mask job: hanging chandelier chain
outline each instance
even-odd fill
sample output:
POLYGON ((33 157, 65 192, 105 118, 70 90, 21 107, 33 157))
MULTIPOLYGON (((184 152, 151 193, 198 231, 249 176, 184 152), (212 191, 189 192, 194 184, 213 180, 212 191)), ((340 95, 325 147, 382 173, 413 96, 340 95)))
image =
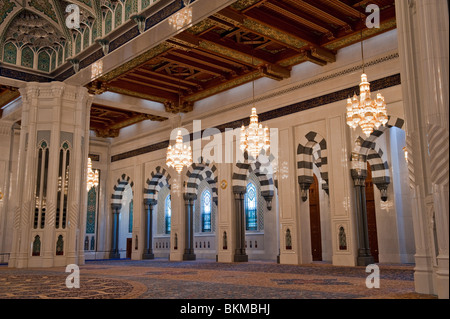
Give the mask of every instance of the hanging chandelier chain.
MULTIPOLYGON (((347 99, 347 124, 354 129, 359 125, 368 138, 376 128, 378 129, 381 125, 385 125, 388 121, 387 111, 384 98, 379 92, 376 99, 372 100, 371 96, 370 85, 365 70, 365 68, 363 38, 363 33, 364 27, 361 27, 360 35, 361 33, 361 53, 363 74, 361 75, 360 92, 360 97, 358 98, 355 93, 353 97, 347 99)), ((361 23, 364 23, 362 15, 360 11, 361 23)))
MULTIPOLYGON (((365 67, 364 52, 363 35, 363 31, 364 27, 361 27, 360 35, 361 41, 360 40, 361 46, 361 51, 362 61, 362 65, 363 73, 365 73, 365 67)), ((363 26, 364 24, 364 19, 362 14, 360 11, 360 19, 363 26)))

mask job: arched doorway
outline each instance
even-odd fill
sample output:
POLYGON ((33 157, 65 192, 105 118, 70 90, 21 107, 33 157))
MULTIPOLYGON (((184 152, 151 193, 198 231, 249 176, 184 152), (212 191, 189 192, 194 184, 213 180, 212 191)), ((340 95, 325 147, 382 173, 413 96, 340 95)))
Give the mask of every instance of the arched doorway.
POLYGON ((120 224, 119 233, 119 252, 121 252, 121 258, 131 258, 132 250, 132 243, 133 221, 133 192, 132 188, 129 184, 126 185, 122 194, 122 206, 120 211, 119 220, 119 226, 120 224))
POLYGON ((311 239, 311 245, 312 257, 313 261, 322 261, 322 247, 321 232, 320 209, 319 184, 317 177, 313 174, 314 181, 311 185, 309 189, 309 195, 310 217, 311 239))
POLYGON ((378 240, 377 233, 376 216, 375 203, 374 190, 374 186, 372 178, 372 171, 369 163, 367 163, 367 175, 365 183, 366 206, 367 216, 368 233, 370 250, 375 262, 378 263, 379 261, 378 240))

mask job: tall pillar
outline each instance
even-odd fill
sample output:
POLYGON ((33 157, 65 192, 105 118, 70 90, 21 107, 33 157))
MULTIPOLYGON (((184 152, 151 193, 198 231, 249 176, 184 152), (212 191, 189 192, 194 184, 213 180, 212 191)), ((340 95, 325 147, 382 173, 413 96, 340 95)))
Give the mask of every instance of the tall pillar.
POLYGON ((14 193, 8 191, 13 187, 14 183, 12 180, 13 176, 12 172, 13 162, 13 157, 16 152, 17 147, 14 142, 15 136, 15 129, 21 127, 17 124, 14 124, 13 122, 1 120, 0 123, 0 263, 8 262, 9 256, 7 253, 11 250, 11 238, 12 234, 11 229, 11 213, 14 211, 13 206, 14 193))
POLYGON ((119 216, 121 208, 121 204, 112 204, 111 207, 113 214, 112 240, 111 245, 110 259, 116 259, 120 258, 120 255, 118 247, 119 239, 119 216))
POLYGON ((12 257, 9 263, 9 267, 50 267, 84 263, 82 245, 77 246, 83 233, 83 210, 80 204, 85 196, 85 170, 87 158, 87 151, 89 119, 90 107, 92 99, 85 88, 68 85, 59 82, 45 83, 30 82, 20 90, 22 101, 21 136, 19 146, 19 156, 17 190, 19 204, 15 210, 13 233, 12 257))
POLYGON ((415 288, 418 293, 436 294, 441 298, 449 298, 449 153, 449 107, 449 23, 448 2, 439 0, 409 1, 396 0, 396 11, 399 47, 401 59, 402 86, 407 128, 407 142, 410 178, 410 187, 412 191, 413 222, 416 247, 415 288))
POLYGON ((356 217, 358 240, 358 247, 357 266, 366 266, 374 263, 374 259, 371 253, 369 245, 368 227, 367 220, 367 214, 365 192, 365 177, 361 177, 357 178, 354 178, 354 184, 356 196, 356 217))
POLYGON ((143 259, 154 259, 153 248, 153 232, 152 234, 153 226, 153 211, 154 205, 151 203, 146 203, 145 206, 146 213, 145 218, 145 244, 143 256, 143 259))
POLYGON ((194 199, 190 198, 191 197, 184 195, 185 205, 185 213, 186 217, 185 222, 185 251, 183 256, 183 260, 195 260, 196 256, 194 252, 194 234, 193 211, 193 203, 194 199))
POLYGON ((235 203, 236 225, 235 233, 236 235, 236 245, 234 257, 234 262, 248 262, 248 255, 246 254, 245 243, 245 217, 244 200, 245 192, 234 192, 235 203))

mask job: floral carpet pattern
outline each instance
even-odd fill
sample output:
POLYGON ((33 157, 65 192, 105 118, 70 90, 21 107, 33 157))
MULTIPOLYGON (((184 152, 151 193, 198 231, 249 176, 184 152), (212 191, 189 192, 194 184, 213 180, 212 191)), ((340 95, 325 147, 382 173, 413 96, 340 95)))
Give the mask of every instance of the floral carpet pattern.
POLYGON ((0 265, 0 299, 216 299, 390 299, 434 299, 434 296, 418 294, 414 292, 414 273, 412 265, 380 265, 380 288, 367 288, 366 279, 369 274, 364 267, 338 267, 323 263, 307 265, 282 265, 271 262, 252 261, 248 263, 233 263, 227 264, 206 260, 179 262, 173 262, 162 259, 141 261, 122 260, 88 261, 79 267, 80 281, 80 288, 67 288, 66 279, 70 274, 65 272, 65 267, 42 269, 15 269, 0 265))

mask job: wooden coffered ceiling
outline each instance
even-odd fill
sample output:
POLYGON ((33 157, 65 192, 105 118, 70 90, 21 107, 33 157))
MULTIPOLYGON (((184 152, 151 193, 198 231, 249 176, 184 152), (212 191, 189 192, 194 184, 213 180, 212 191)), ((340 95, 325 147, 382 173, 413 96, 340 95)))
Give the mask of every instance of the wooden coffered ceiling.
POLYGON ((0 119, 1 119, 3 111, 3 107, 14 100, 20 96, 20 94, 17 88, 11 87, 10 86, 0 85, 0 119))
POLYGON ((262 77, 267 77, 277 80, 289 78, 293 66, 308 61, 322 66, 334 62, 337 50, 360 41, 361 30, 365 39, 396 28, 394 0, 240 0, 203 21, 168 40, 119 68, 101 77, 87 86, 94 93, 99 93, 105 90, 164 103, 167 112, 175 113, 191 111, 196 101, 262 77), (368 29, 365 24, 366 16, 365 9, 368 4, 377 4, 380 8, 381 26, 377 29, 368 29))
POLYGON ((146 114, 141 113, 97 104, 92 104, 90 115, 90 129, 94 131, 98 137, 118 137, 120 129, 137 123, 145 120, 158 121, 162 121, 167 120, 167 118, 154 115, 146 114))

